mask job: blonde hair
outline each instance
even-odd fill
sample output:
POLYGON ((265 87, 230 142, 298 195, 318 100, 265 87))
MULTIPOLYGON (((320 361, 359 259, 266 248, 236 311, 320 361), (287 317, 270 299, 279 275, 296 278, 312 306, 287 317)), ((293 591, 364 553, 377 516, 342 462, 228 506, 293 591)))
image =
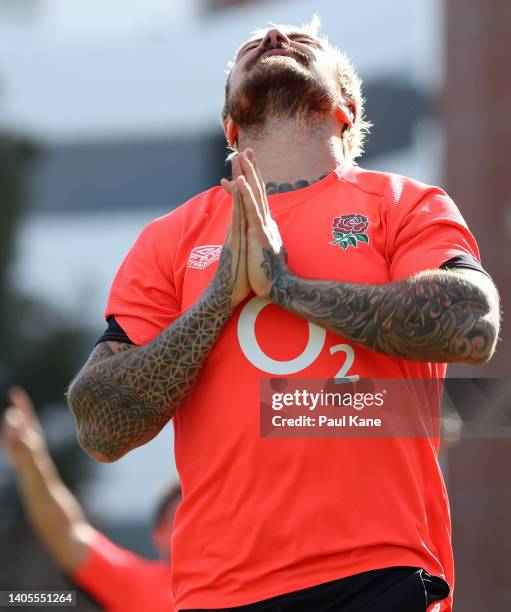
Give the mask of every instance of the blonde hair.
MULTIPOLYGON (((321 21, 318 15, 314 14, 310 22, 299 27, 288 25, 270 23, 269 27, 274 27, 287 32, 303 32, 319 41, 326 52, 331 54, 336 68, 336 77, 344 102, 354 103, 356 108, 356 116, 353 123, 353 127, 346 126, 342 136, 345 155, 354 160, 363 154, 365 139, 373 124, 365 119, 365 100, 362 93, 362 81, 348 57, 336 46, 331 44, 326 35, 320 34, 321 21)), ((229 77, 235 63, 233 59, 227 63, 226 73, 227 77, 225 89, 225 97, 221 120, 227 119, 227 102, 230 90, 229 77)), ((259 28, 251 33, 249 40, 253 39, 264 38, 269 28, 259 28)))

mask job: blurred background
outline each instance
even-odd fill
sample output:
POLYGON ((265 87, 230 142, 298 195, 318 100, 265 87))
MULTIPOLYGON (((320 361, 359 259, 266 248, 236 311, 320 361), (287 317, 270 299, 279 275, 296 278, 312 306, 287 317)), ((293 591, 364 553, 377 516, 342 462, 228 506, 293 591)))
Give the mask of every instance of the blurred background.
MULTIPOLYGON (((330 39, 348 54, 364 79, 368 117, 374 125, 361 166, 408 175, 444 187, 456 201, 480 245, 483 263, 500 288, 504 311, 511 304, 509 269, 511 234, 511 190, 510 185, 511 109, 511 4, 497 0, 396 0, 392 2, 311 0, 189 0, 185 2, 162 0, 0 0, 0 384, 22 383, 34 397, 49 438, 50 449, 67 484, 77 493, 93 523, 121 544, 148 556, 153 555, 148 535, 151 513, 163 484, 177 478, 173 458, 173 436, 169 426, 149 444, 112 465, 95 464, 77 447, 73 423, 64 403, 64 389, 105 327, 103 315, 110 283, 125 254, 144 224, 229 175, 219 116, 222 105, 226 63, 251 31, 270 22, 302 24, 317 12, 330 39)), ((446 450, 443 460, 451 498, 457 566, 457 609, 464 612, 511 609, 511 585, 507 572, 511 549, 509 532, 511 440, 464 440, 446 450)), ((28 530, 16 496, 12 473, 0 450, 0 589, 67 588, 28 530)), ((508 377, 511 358, 510 329, 505 320, 497 356, 483 368, 451 367, 450 376, 508 377)))

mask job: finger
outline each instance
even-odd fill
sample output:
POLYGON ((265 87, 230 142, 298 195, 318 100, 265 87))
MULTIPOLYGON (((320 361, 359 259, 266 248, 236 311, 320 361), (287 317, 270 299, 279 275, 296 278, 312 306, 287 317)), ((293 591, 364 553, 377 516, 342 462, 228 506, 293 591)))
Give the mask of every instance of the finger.
POLYGON ((232 189, 232 213, 230 231, 230 236, 236 241, 236 245, 244 243, 246 228, 246 220, 240 190, 235 183, 232 189))
POLYGON ((233 180, 234 181, 243 174, 240 162, 239 155, 238 153, 236 156, 232 158, 231 163, 232 170, 233 180))
POLYGON ((243 241, 245 237, 246 225, 246 215, 244 209, 242 196, 238 187, 236 187, 235 192, 234 198, 235 198, 239 213, 239 224, 240 240, 243 241))
POLYGON ((247 156, 252 164, 255 172, 259 180, 260 185, 264 195, 264 201, 265 213, 270 214, 268 202, 266 195, 266 184, 264 180, 261 172, 253 149, 247 149, 246 152, 247 156))
POLYGON ((22 417, 19 410, 14 407, 10 407, 5 411, 4 416, 4 420, 2 430, 3 435, 11 437, 14 435, 19 435, 22 430, 22 417))
POLYGON ((11 402, 13 406, 19 409, 26 418, 32 420, 37 418, 36 415, 32 400, 26 391, 22 387, 18 386, 14 386, 9 389, 8 395, 11 402))
POLYGON ((257 159, 253 150, 254 149, 246 149, 246 154, 249 160, 253 166, 255 171, 262 186, 266 185, 265 184, 258 164, 257 159))
POLYGON ((247 222, 249 228, 263 228, 263 220, 261 214, 254 197, 252 190, 245 177, 243 176, 236 179, 236 184, 240 192, 241 198, 245 213, 247 222))
POLYGON ((240 233, 239 229, 240 221, 240 198, 238 189, 234 186, 233 191, 232 213, 231 228, 231 236, 238 238, 240 233))
POLYGON ((240 232, 241 242, 244 246, 246 242, 246 237, 247 221, 244 204, 243 205, 243 200, 238 189, 237 193, 240 215, 240 232))
POLYGON ((253 165, 246 154, 240 154, 240 161, 243 173, 254 195, 256 202, 261 213, 263 216, 265 212, 264 201, 264 193, 263 188, 256 173, 253 165))
POLYGON ((233 202, 233 215, 232 219, 233 233, 236 239, 232 246, 232 252, 234 265, 233 276, 235 281, 238 279, 241 262, 244 255, 245 221, 243 206, 240 193, 237 188, 234 193, 233 202))
POLYGON ((224 178, 220 181, 221 185, 227 193, 232 196, 235 188, 234 181, 232 181, 228 180, 224 178))

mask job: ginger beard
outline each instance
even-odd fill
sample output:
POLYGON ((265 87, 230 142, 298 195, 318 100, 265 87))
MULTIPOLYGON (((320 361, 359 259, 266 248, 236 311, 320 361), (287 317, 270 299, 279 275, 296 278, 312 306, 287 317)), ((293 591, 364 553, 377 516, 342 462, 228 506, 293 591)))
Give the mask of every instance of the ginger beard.
POLYGON ((308 123, 319 117, 334 113, 339 97, 339 89, 332 75, 316 76, 309 68, 306 55, 293 53, 293 56, 271 55, 258 60, 248 67, 243 82, 234 90, 229 92, 227 102, 227 112, 240 129, 249 132, 255 128, 261 129, 270 118, 287 119, 297 118, 308 123))

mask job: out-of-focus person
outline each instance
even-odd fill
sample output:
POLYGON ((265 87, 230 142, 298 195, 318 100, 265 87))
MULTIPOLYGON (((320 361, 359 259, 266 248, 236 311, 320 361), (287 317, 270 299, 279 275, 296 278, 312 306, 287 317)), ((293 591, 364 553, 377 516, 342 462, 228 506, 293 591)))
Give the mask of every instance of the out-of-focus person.
POLYGON ((19 494, 28 519, 35 532, 61 570, 78 586, 84 590, 108 612, 168 611, 173 609, 170 582, 170 538, 174 514, 181 497, 179 485, 172 485, 164 494, 156 511, 152 534, 153 543, 159 555, 160 560, 149 560, 115 544, 89 523, 78 501, 64 484, 48 451, 43 429, 36 415, 30 397, 21 387, 13 387, 9 393, 10 405, 6 411, 1 430, 2 441, 5 452, 15 471, 19 494))

